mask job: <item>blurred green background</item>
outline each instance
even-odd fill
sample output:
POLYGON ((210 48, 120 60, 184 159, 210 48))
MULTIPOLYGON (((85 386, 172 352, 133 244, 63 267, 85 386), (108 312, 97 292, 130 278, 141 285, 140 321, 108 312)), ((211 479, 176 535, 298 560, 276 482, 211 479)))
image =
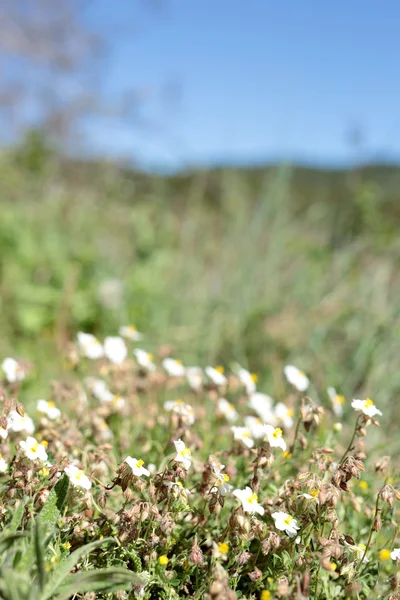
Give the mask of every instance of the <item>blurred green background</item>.
POLYGON ((120 324, 132 323, 147 335, 142 346, 153 349, 167 342, 186 364, 212 364, 238 361, 260 375, 260 387, 271 394, 280 393, 282 365, 289 361, 308 371, 320 390, 331 384, 347 396, 368 395, 396 416, 400 379, 398 366, 400 323, 400 236, 400 174, 397 168, 385 167, 329 171, 282 166, 265 168, 200 170, 173 176, 149 175, 106 163, 61 158, 38 132, 30 132, 20 144, 0 154, 0 356, 18 356, 35 362, 35 389, 47 389, 49 379, 62 371, 62 350, 80 329, 101 336, 116 333, 120 324))

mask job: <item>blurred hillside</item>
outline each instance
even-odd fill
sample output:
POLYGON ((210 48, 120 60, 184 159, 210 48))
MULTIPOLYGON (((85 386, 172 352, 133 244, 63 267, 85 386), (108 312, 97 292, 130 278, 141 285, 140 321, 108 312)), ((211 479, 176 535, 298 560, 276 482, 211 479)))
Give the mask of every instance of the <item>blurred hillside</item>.
POLYGON ((282 364, 289 360, 309 371, 315 381, 329 381, 346 394, 375 394, 378 405, 393 400, 400 389, 400 376, 397 366, 400 326, 399 226, 400 220, 400 170, 395 166, 367 166, 352 171, 270 166, 265 168, 200 170, 167 176, 146 174, 127 167, 62 158, 47 146, 39 134, 30 134, 21 146, 2 151, 0 158, 0 357, 9 354, 33 360, 38 367, 37 384, 62 367, 61 348, 80 330, 112 335, 121 323, 133 323, 147 334, 144 346, 153 349, 163 343, 172 343, 183 362, 204 364, 236 360, 261 374, 261 383, 273 394, 280 394, 281 379, 274 379, 282 364))

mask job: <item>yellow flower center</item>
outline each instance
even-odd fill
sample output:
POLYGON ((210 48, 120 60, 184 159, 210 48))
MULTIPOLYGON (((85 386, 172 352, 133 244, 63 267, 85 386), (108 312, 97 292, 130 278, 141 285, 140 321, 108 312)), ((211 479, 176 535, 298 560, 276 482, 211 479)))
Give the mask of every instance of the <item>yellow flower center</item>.
POLYGON ((33 452, 37 452, 37 451, 39 447, 39 443, 38 442, 34 442, 36 443, 33 443, 30 449, 33 452))
POLYGON ((181 456, 186 456, 191 454, 191 450, 190 449, 185 447, 186 448, 184 448, 179 452, 181 456))
POLYGON ((284 519, 285 526, 286 525, 290 525, 293 520, 293 517, 289 515, 284 519))
POLYGON ((391 551, 388 549, 382 549, 379 553, 379 557, 381 561, 385 561, 389 559, 391 556, 391 551))
POLYGON ((360 481, 359 483, 359 487, 363 490, 369 489, 368 488, 368 482, 366 481, 360 481))
POLYGON ((368 397, 365 401, 365 406, 366 408, 374 406, 374 402, 369 398, 368 397))
POLYGON ((75 474, 75 479, 79 481, 83 478, 84 474, 82 470, 78 470, 75 474))
POLYGON ((287 416, 289 417, 293 417, 294 415, 294 409, 290 408, 288 408, 287 411, 287 416))
POLYGON ((285 450, 282 454, 283 457, 287 459, 289 459, 293 456, 292 455, 290 452, 286 451, 285 450))
POLYGON ((219 552, 223 554, 227 554, 229 550, 229 544, 225 542, 219 542, 218 546, 219 552))
POLYGON ((161 555, 159 558, 159 564, 163 566, 166 566, 168 564, 169 560, 167 556, 165 555, 161 555))
POLYGON ((148 361, 153 361, 153 355, 151 353, 147 353, 147 357, 148 361))
POLYGON ((260 599, 261 600, 271 600, 272 596, 270 591, 268 590, 264 590, 261 592, 260 599))
POLYGON ((44 467, 39 471, 39 475, 42 477, 46 477, 48 476, 50 471, 45 467, 44 467))
POLYGON ((223 479, 226 483, 227 482, 231 479, 230 478, 227 474, 223 474, 223 479))
POLYGON ((250 375, 250 379, 255 383, 259 382, 258 381, 258 375, 254 373, 251 373, 250 375))
POLYGON ((335 402, 341 405, 343 405, 345 402, 345 397, 342 395, 336 395, 335 402))
POLYGON ((272 437, 276 439, 282 437, 282 433, 283 433, 281 428, 276 428, 272 434, 272 437))
POLYGON ((41 445, 42 445, 47 448, 49 444, 47 440, 43 440, 42 442, 41 440, 41 445))
POLYGON ((250 438, 250 433, 248 431, 244 431, 242 434, 242 437, 245 438, 250 438))
POLYGON ((249 496, 248 501, 251 504, 256 503, 258 502, 258 498, 257 494, 253 493, 249 496))
POLYGON ((220 365, 215 367, 215 371, 216 371, 221 374, 225 373, 224 372, 224 367, 220 365))
POLYGON ((144 462, 142 459, 139 459, 136 463, 136 467, 139 468, 143 466, 144 462))
POLYGON ((317 489, 314 489, 312 490, 310 495, 315 498, 318 496, 319 492, 317 489))
POLYGON ((49 408, 54 408, 56 406, 54 402, 52 401, 50 401, 47 403, 49 408))

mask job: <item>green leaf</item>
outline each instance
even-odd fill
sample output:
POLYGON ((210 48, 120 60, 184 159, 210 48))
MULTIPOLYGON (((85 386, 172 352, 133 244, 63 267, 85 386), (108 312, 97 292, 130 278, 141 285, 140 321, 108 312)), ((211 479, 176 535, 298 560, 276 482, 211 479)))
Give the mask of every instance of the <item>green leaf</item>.
POLYGON ((146 581, 145 577, 139 574, 131 572, 125 569, 113 568, 106 568, 104 569, 96 569, 84 572, 77 573, 69 576, 65 583, 59 588, 58 593, 55 597, 56 600, 66 600, 75 594, 93 591, 99 591, 108 593, 120 590, 127 590, 133 585, 143 585, 146 581))
POLYGON ((23 517, 25 507, 25 503, 22 501, 16 506, 15 511, 11 521, 6 530, 8 534, 9 533, 12 533, 16 531, 20 525, 23 517))
POLYGON ((65 505, 67 497, 69 485, 69 478, 65 473, 56 484, 52 490, 39 515, 38 521, 49 526, 54 526, 56 523, 65 505))
POLYGON ((42 592, 44 588, 46 575, 45 570, 44 551, 41 533, 41 526, 39 520, 34 527, 34 544, 36 560, 36 564, 38 573, 39 585, 40 591, 42 592))
POLYGON ((51 598, 56 593, 58 589, 63 583, 65 579, 81 558, 102 545, 108 543, 116 543, 113 538, 105 538, 105 539, 92 542, 79 548, 73 552, 63 561, 58 565, 50 579, 46 585, 44 590, 44 594, 42 600, 46 600, 51 598))

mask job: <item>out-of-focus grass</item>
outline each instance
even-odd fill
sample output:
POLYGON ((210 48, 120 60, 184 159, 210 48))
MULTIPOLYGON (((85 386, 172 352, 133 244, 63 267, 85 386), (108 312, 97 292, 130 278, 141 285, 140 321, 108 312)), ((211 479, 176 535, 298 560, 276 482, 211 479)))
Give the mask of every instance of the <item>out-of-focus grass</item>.
POLYGON ((8 354, 34 360, 37 370, 36 388, 62 366, 60 348, 80 330, 92 331, 100 335, 114 333, 120 324, 130 322, 146 332, 145 346, 152 348, 162 343, 173 343, 177 354, 187 365, 235 360, 259 373, 262 387, 277 398, 282 392, 281 368, 288 360, 308 371, 315 382, 329 381, 346 395, 372 395, 379 406, 391 407, 395 416, 400 374, 398 367, 400 322, 400 294, 398 221, 392 183, 386 187, 381 180, 342 174, 346 187, 339 187, 337 199, 332 195, 333 175, 314 177, 305 171, 296 174, 287 167, 250 175, 238 172, 198 173, 176 179, 134 177, 107 166, 93 168, 92 178, 66 177, 60 173, 60 164, 48 155, 36 164, 29 155, 4 153, 0 161, 0 358, 8 354))

